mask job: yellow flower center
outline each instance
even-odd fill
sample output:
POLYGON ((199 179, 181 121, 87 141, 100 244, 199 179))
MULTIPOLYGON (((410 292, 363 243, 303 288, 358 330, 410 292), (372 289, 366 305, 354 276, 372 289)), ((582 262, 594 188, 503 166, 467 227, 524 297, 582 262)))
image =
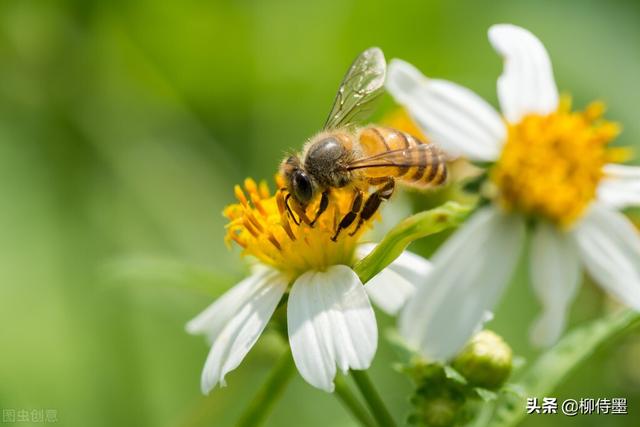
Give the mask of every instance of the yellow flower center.
MULTIPOLYGON (((318 208, 319 200, 312 202, 303 212, 291 198, 288 203, 293 213, 289 212, 286 205, 286 191, 278 191, 272 196, 265 181, 258 185, 253 179, 245 179, 244 190, 239 186, 235 186, 235 194, 239 202, 225 207, 224 214, 229 220, 225 239, 228 243, 234 241, 243 248, 243 254, 253 256, 263 263, 271 266, 289 275, 293 278, 309 270, 321 271, 332 265, 343 264, 349 265, 353 263, 355 250, 360 237, 371 225, 372 219, 365 221, 356 233, 351 235, 357 225, 357 220, 349 227, 341 232, 335 242, 331 240, 341 219, 350 211, 354 197, 354 191, 346 189, 334 189, 331 193, 329 205, 312 227, 309 223, 314 218, 318 208)), ((282 179, 277 177, 278 188, 284 188, 282 179)))
POLYGON ((584 213, 585 209, 595 197, 597 186, 603 175, 603 166, 614 157, 615 151, 606 147, 618 134, 620 129, 617 124, 601 119, 605 106, 598 102, 590 104, 584 112, 570 112, 570 101, 564 99, 558 111, 545 116, 533 114, 524 117, 518 124, 508 124, 508 137, 499 159, 491 171, 491 178, 498 188, 497 200, 507 211, 517 211, 528 216, 541 216, 563 228, 568 228, 584 213))

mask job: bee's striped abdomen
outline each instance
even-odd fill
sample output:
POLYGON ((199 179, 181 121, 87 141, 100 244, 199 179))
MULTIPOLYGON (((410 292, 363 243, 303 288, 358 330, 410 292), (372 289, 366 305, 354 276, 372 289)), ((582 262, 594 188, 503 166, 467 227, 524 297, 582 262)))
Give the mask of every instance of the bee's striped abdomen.
POLYGON ((361 169, 366 177, 382 177, 386 176, 393 177, 404 184, 420 187, 440 185, 447 179, 447 169, 445 157, 435 145, 425 143, 407 133, 390 128, 369 126, 361 130, 359 134, 359 142, 362 148, 364 158, 373 158, 368 163, 372 166, 361 169), (379 164, 391 164, 394 166, 376 166, 375 158, 380 160, 379 164))

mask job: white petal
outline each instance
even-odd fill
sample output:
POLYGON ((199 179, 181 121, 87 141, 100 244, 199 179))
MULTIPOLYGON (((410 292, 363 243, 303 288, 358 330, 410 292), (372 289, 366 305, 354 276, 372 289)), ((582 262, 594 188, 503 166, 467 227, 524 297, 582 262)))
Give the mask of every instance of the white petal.
POLYGON ((389 92, 397 102, 405 107, 430 140, 452 155, 467 157, 472 160, 489 161, 497 159, 500 149, 506 138, 506 128, 499 114, 484 100, 468 89, 448 81, 428 79, 409 63, 395 59, 390 62, 386 85, 389 92))
POLYGON ((640 167, 634 166, 611 164, 607 164, 604 168, 605 177, 600 181, 597 191, 597 196, 599 201, 608 206, 615 209, 620 209, 632 206, 640 206, 640 167))
POLYGON ((374 303, 384 311, 389 314, 394 315, 399 311, 409 297, 414 293, 416 288, 414 284, 408 281, 390 268, 386 268, 368 281, 365 287, 366 292, 374 303))
POLYGON ((556 342, 564 330, 566 315, 569 306, 577 292, 580 276, 580 265, 578 251, 574 241, 568 236, 557 231, 555 227, 542 221, 537 226, 531 241, 530 264, 530 273, 533 289, 543 307, 543 313, 535 322, 531 330, 531 341, 538 346, 549 346, 556 342))
POLYGON ((583 264, 592 277, 606 290, 611 293, 622 302, 640 311, 640 237, 636 228, 625 216, 602 205, 594 204, 581 222, 574 230, 573 234, 579 248, 583 264))
POLYGON ((370 254, 377 245, 376 243, 361 243, 356 249, 356 257, 359 261, 365 257, 370 254))
POLYGON ((331 392, 334 388, 333 380, 336 373, 336 365, 343 373, 350 369, 368 369, 377 348, 377 327, 374 313, 363 286, 358 277, 349 267, 342 265, 335 265, 323 272, 308 272, 300 276, 295 282, 291 290, 288 302, 288 328, 291 349, 295 363, 302 377, 313 386, 331 392))
POLYGON ((613 209, 622 209, 627 207, 640 206, 640 179, 636 182, 628 180, 604 179, 598 184, 597 197, 600 202, 613 209))
POLYGON ((485 312, 492 309, 498 300, 518 261, 524 239, 525 227, 523 219, 519 216, 503 214, 493 207, 485 207, 477 212, 440 248, 432 259, 433 270, 404 308, 400 317, 400 331, 410 345, 418 349, 429 359, 443 360, 454 356, 468 340, 484 318, 485 312))
POLYGON ((640 166, 625 165, 619 164, 606 164, 603 169, 604 173, 608 176, 613 178, 626 179, 640 180, 640 166))
POLYGON ((217 299, 197 316, 186 324, 186 331, 193 334, 204 334, 210 343, 230 321, 241 307, 245 305, 259 286, 266 281, 273 270, 267 269, 261 267, 253 270, 251 275, 234 286, 224 294, 217 299))
POLYGON ((556 110, 558 106, 558 92, 554 78, 551 62, 544 46, 539 39, 526 29, 508 24, 493 25, 489 30, 489 39, 494 48, 504 58, 504 70, 497 83, 499 100, 503 114, 510 123, 517 123, 524 115, 535 113, 546 115, 556 110))
MULTIPOLYGON (((418 283, 423 283, 427 275, 431 270, 431 263, 424 258, 408 251, 405 251, 382 271, 368 281, 365 285, 365 289, 373 302, 388 314, 395 315, 405 303, 408 298, 412 296, 418 283)), ((357 255, 360 260, 374 249, 375 244, 363 244, 358 247, 357 255)))
POLYGON ((403 251, 401 255, 392 262, 388 267, 408 281, 415 285, 423 283, 425 279, 432 269, 432 264, 426 259, 409 251, 403 251))
POLYGON ((278 272, 264 270, 240 283, 220 298, 187 325, 187 330, 192 333, 205 333, 212 340, 212 346, 209 353, 202 373, 201 384, 202 391, 206 394, 218 384, 225 385, 224 378, 226 374, 238 366, 255 343, 264 329, 286 289, 288 280, 278 272))

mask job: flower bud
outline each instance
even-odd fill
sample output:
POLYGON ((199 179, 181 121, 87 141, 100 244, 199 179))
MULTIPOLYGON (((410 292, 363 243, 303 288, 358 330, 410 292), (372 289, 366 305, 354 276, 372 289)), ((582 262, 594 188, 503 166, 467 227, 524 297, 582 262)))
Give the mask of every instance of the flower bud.
POLYGON ((500 336, 493 332, 488 330, 484 330, 473 336, 454 360, 452 366, 465 377, 470 384, 474 386, 490 389, 496 389, 502 386, 509 376, 512 369, 512 351, 510 347, 500 336))
POLYGON ((449 427, 455 425, 458 418, 458 414, 463 403, 446 396, 439 396, 425 400, 421 406, 420 417, 421 424, 430 427, 449 427))

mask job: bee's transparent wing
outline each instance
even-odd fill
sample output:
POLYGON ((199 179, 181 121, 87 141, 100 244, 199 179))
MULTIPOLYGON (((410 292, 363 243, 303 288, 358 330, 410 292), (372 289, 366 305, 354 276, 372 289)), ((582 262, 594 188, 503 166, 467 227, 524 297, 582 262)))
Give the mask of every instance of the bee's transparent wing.
POLYGON ((362 120, 369 116, 373 109, 374 101, 383 93, 386 71, 386 63, 382 50, 376 47, 372 47, 361 53, 355 60, 343 79, 337 93, 330 113, 324 126, 325 129, 332 129, 362 120))

